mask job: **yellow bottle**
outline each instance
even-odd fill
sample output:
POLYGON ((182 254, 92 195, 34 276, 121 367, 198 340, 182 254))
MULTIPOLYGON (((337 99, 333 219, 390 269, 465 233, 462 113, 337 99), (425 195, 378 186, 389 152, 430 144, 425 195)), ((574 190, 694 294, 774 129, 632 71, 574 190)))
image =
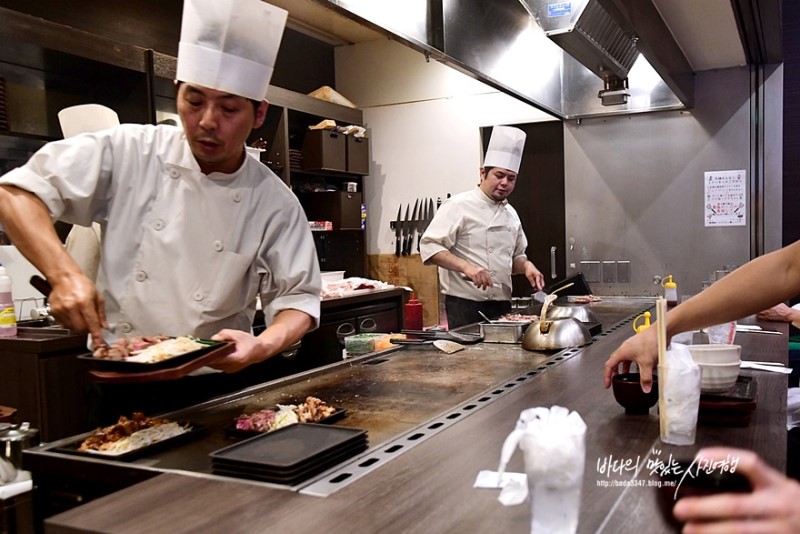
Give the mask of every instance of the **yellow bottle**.
POLYGON ((662 285, 665 289, 665 298, 667 302, 667 306, 675 306, 678 304, 677 297, 677 284, 673 280, 673 275, 667 275, 662 281, 662 285))
POLYGON ((651 316, 651 312, 647 311, 640 315, 635 318, 632 325, 634 330, 637 334, 641 332, 651 326, 650 320, 651 316), (636 324, 640 319, 644 319, 644 323, 639 325, 636 324))

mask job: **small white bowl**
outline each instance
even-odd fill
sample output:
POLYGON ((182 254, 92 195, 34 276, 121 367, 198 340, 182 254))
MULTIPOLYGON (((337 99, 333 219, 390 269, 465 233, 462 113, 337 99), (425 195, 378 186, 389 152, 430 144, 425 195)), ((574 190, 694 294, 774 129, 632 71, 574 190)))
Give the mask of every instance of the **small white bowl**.
POLYGON ((722 364, 698 363, 701 370, 701 393, 724 393, 731 389, 735 384, 738 378, 740 369, 740 361, 722 364))
POLYGON ((694 360, 698 363, 717 364, 732 364, 741 360, 741 345, 710 344, 699 344, 695 345, 686 345, 690 351, 694 360))

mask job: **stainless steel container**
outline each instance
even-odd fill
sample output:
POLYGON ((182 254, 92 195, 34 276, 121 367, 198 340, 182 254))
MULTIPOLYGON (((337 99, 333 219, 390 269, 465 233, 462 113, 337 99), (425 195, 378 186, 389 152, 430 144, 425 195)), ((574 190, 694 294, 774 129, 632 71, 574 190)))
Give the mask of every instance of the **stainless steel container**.
POLYGON ((526 328, 529 326, 530 322, 494 322, 492 323, 480 323, 480 330, 484 342, 497 343, 520 343, 526 328))
POLYGON ((17 477, 18 472, 22 469, 22 451, 27 448, 32 447, 38 444, 38 430, 30 427, 28 422, 18 425, 14 425, 0 432, 0 483, 8 483, 14 481, 17 477))

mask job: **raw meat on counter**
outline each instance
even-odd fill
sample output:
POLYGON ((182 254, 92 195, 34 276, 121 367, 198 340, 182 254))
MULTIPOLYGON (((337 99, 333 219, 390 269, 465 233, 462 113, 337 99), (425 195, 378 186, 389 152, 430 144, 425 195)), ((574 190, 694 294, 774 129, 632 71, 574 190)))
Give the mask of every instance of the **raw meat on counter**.
POLYGON ((321 292, 321 298, 337 298, 345 296, 349 293, 358 290, 362 290, 369 289, 374 290, 389 289, 395 287, 390 284, 375 280, 357 277, 349 277, 341 280, 333 281, 323 284, 321 292))

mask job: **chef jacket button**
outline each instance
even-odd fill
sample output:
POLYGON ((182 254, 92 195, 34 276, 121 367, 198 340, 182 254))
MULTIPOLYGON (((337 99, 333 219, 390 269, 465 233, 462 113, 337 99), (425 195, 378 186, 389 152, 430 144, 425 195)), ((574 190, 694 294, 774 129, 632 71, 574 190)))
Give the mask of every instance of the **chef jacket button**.
POLYGON ((138 271, 135 276, 135 279, 140 282, 142 282, 147 279, 147 273, 144 271, 138 271))
POLYGON ((195 292, 192 296, 192 298, 196 301, 202 301, 204 297, 202 293, 200 292, 195 292))
POLYGON ((491 253, 493 253, 493 248, 489 247, 491 248, 488 248, 488 252, 491 253))
POLYGON ((242 200, 242 196, 240 192, 237 191, 232 193, 232 197, 234 201, 234 202, 240 202, 242 200))
POLYGON ((124 323, 119 323, 116 329, 114 330, 117 330, 121 332, 126 334, 132 332, 133 329, 131 324, 130 323, 122 322, 124 323))
POLYGON ((215 242, 214 240, 213 246, 215 251, 220 252, 224 249, 224 246, 222 242, 218 240, 216 240, 215 242))
POLYGON ((153 228, 158 231, 162 230, 165 226, 165 224, 163 220, 159 219, 153 222, 153 228))
POLYGON ((494 270, 490 270, 489 273, 492 276, 494 276, 495 272, 494 270))
POLYGON ((175 179, 180 177, 180 172, 176 169, 170 169, 169 173, 170 177, 171 177, 175 179))

